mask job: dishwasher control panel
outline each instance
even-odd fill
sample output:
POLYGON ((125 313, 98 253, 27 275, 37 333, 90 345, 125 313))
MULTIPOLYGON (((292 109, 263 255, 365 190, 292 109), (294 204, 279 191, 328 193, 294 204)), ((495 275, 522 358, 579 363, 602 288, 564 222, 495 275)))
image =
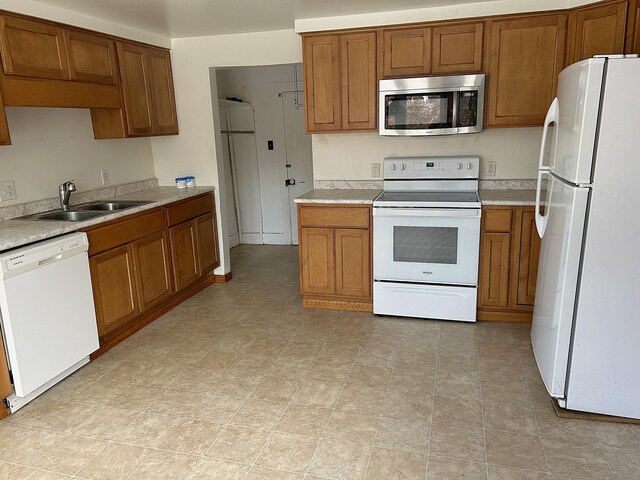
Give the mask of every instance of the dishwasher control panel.
POLYGON ((0 273, 2 278, 7 278, 20 271, 37 268, 64 258, 71 255, 88 250, 88 239, 86 233, 72 233, 72 234, 41 242, 28 245, 8 252, 0 257, 0 273))

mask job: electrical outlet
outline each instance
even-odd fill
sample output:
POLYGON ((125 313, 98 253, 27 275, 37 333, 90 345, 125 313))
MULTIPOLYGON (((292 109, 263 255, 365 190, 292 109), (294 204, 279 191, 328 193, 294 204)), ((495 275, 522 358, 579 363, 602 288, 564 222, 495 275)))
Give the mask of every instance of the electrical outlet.
POLYGON ((102 185, 106 185, 110 184, 110 177, 109 170, 107 169, 102 169, 100 173, 101 173, 101 177, 102 185))
POLYGON ((487 161, 487 176, 492 177, 494 177, 496 174, 496 169, 497 165, 496 161, 487 161))
POLYGON ((374 178, 379 178, 380 176, 380 167, 381 167, 380 163, 372 163, 371 168, 371 176, 374 178))
POLYGON ((0 201, 6 201, 18 199, 17 198, 14 182, 15 181, 12 180, 0 182, 0 201))

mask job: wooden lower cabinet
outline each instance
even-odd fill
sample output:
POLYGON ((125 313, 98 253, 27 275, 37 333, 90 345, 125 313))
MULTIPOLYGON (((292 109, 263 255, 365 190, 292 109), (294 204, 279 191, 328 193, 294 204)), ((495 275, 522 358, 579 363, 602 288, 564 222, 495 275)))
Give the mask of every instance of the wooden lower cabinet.
POLYGON ((171 252, 175 287, 176 291, 181 290, 197 280, 199 276, 199 266, 196 239, 197 238, 195 222, 189 221, 170 228, 171 252))
POLYGON ((200 268, 200 275, 210 272, 220 265, 217 235, 217 226, 215 213, 211 212, 195 219, 197 238, 198 256, 200 268))
MULTIPOLYGON (((4 399, 12 393, 12 384, 6 359, 5 352, 2 335, 0 333, 0 399, 4 399)), ((0 406, 0 418, 2 418, 2 414, 5 406, 0 406)))
POLYGON ((138 312, 138 305, 132 246, 127 244, 93 256, 89 259, 99 335, 102 336, 125 324, 137 316, 138 312))
POLYGON ((173 291, 168 240, 168 235, 164 230, 147 236, 134 242, 132 246, 134 259, 139 307, 141 313, 168 298, 173 291))
POLYGON ((299 235, 300 286, 303 297, 303 306, 318 308, 325 308, 368 311, 372 311, 372 301, 371 214, 371 208, 367 206, 348 206, 344 205, 322 206, 302 204, 298 206, 299 235))
POLYGON ((535 225, 534 207, 489 206, 483 208, 482 219, 478 307, 478 320, 486 320, 530 322, 534 304, 540 246, 540 242, 535 225))

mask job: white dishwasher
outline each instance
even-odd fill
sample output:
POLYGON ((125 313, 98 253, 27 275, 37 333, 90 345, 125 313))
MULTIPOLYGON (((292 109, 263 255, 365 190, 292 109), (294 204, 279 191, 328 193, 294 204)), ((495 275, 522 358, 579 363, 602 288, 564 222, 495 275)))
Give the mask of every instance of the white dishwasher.
POLYGON ((88 362, 90 354, 99 348, 99 344, 88 259, 88 239, 85 233, 74 233, 9 251, 0 256, 0 310, 3 334, 14 385, 14 393, 7 400, 8 408, 13 412, 88 362))

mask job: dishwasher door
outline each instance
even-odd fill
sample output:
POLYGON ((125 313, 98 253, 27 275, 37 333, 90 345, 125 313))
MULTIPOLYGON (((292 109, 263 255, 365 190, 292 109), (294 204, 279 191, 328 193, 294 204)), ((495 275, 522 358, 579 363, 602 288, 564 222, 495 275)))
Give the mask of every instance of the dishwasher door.
POLYGON ((0 257, 0 307, 3 333, 13 379, 16 397, 25 397, 86 358, 99 347, 96 321, 87 252, 88 241, 85 233, 75 233, 10 251, 0 257))

